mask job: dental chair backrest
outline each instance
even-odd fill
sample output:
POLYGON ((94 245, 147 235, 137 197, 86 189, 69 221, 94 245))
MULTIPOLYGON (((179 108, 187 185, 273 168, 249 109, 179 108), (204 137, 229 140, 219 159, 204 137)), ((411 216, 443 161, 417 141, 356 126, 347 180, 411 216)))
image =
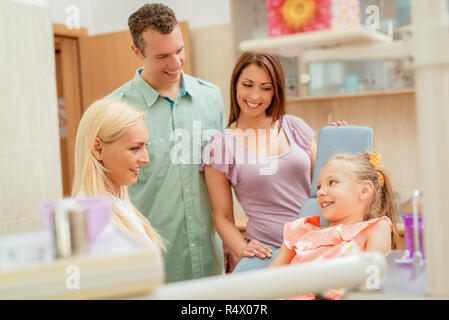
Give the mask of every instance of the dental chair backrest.
POLYGON ((317 203, 317 182, 320 171, 324 163, 325 162, 334 155, 342 152, 351 153, 360 153, 366 151, 372 152, 372 139, 373 133, 371 127, 361 126, 329 126, 321 128, 319 132, 316 157, 310 194, 310 198, 305 200, 302 205, 302 208, 299 214, 299 219, 308 216, 320 216, 320 223, 323 227, 328 225, 328 221, 323 218, 319 207, 317 203))

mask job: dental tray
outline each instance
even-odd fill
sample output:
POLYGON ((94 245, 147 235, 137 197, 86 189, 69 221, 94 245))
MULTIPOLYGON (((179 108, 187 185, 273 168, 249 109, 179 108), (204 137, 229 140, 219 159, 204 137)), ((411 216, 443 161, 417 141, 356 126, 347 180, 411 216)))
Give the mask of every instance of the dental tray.
POLYGON ((104 230, 94 242, 90 244, 89 252, 83 255, 62 259, 54 259, 54 251, 53 240, 51 231, 24 233, 0 236, 0 299, 89 299, 116 298, 150 292, 156 287, 163 283, 163 264, 159 249, 154 246, 149 246, 125 231, 111 226, 104 230))

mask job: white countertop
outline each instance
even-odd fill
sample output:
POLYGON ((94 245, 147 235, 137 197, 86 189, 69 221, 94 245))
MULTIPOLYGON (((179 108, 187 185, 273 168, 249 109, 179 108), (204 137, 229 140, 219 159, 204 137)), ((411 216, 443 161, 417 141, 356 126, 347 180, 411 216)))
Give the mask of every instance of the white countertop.
POLYGON ((89 253, 64 259, 55 259, 52 236, 51 231, 15 234, 0 237, 0 299, 74 299, 119 297, 140 292, 149 292, 155 287, 163 283, 163 263, 159 248, 146 245, 130 235, 112 227, 107 227, 101 234, 94 243, 90 244, 89 253), (79 288, 68 288, 67 281, 73 280, 74 276, 79 276, 79 288))

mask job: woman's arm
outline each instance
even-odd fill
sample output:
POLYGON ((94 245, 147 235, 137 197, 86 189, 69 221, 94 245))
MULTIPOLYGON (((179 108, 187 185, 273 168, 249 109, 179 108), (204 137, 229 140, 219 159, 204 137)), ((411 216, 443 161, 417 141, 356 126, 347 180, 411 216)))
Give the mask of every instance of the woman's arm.
POLYGON ((216 229, 224 243, 227 246, 240 258, 244 256, 250 257, 255 255, 261 258, 265 258, 267 256, 271 256, 271 248, 259 242, 254 240, 249 244, 246 243, 235 224, 233 212, 233 202, 230 182, 226 177, 225 173, 206 166, 204 171, 205 175, 205 178, 211 201, 216 229))
POLYGON ((390 225, 384 221, 380 221, 370 228, 367 237, 366 247, 365 250, 368 251, 377 251, 383 254, 387 254, 391 249, 391 230, 390 225))
POLYGON ((270 263, 269 267, 274 267, 291 264, 290 263, 293 258, 295 254, 294 250, 289 250, 285 244, 286 243, 282 243, 280 250, 278 252, 271 263, 270 263))

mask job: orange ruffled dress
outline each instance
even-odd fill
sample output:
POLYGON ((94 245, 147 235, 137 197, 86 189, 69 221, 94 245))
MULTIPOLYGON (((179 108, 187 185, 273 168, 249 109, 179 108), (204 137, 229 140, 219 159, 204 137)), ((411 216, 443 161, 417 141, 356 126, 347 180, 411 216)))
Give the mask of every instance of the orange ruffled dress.
MULTIPOLYGON (((385 216, 365 221, 350 225, 339 225, 315 230, 311 230, 305 226, 306 222, 321 228, 319 216, 309 216, 288 223, 284 225, 284 243, 288 248, 296 253, 290 264, 296 264, 310 262, 316 262, 334 258, 357 254, 365 250, 367 231, 370 227, 382 221, 386 221, 392 230, 392 224, 390 219, 385 216)), ((342 299, 342 294, 344 289, 328 289, 323 294, 324 298, 335 300, 342 299)), ((308 294, 286 298, 287 299, 315 299, 315 294, 308 294)))

